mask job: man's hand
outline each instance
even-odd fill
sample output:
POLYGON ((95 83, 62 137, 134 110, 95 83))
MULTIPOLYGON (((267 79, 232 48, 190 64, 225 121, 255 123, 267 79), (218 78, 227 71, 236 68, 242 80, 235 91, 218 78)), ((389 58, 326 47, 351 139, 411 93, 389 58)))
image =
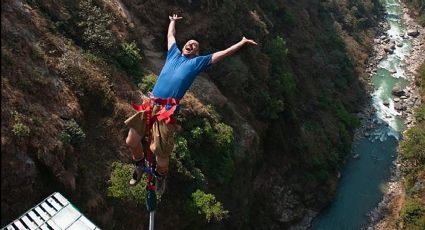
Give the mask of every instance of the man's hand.
POLYGON ((257 45, 257 44, 254 40, 250 39, 248 39, 245 37, 243 37, 239 42, 224 50, 220 51, 217 52, 212 55, 212 64, 214 64, 220 61, 224 58, 229 56, 233 54, 246 44, 248 44, 257 45))
POLYGON ((173 16, 169 16, 170 22, 167 34, 167 46, 169 50, 173 44, 175 43, 175 27, 176 21, 182 19, 182 17, 180 17, 176 14, 173 14, 173 16))
POLYGON ((257 45, 257 43, 253 40, 252 39, 248 39, 245 37, 243 37, 241 41, 244 43, 242 44, 248 44, 257 45))
POLYGON ((169 16, 170 21, 174 21, 182 19, 184 17, 180 17, 176 14, 173 14, 173 16, 169 16))

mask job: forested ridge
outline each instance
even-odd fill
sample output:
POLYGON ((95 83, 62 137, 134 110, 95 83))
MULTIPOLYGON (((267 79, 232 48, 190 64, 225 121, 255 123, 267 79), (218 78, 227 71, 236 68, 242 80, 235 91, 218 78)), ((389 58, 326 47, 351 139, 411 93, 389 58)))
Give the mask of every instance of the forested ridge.
POLYGON ((6 0, 2 2, 2 70, 2 146, 1 221, 3 226, 55 191, 61 192, 102 229, 139 229, 146 224, 148 216, 145 210, 143 184, 130 188, 127 184, 131 174, 130 153, 124 142, 127 130, 122 122, 133 113, 130 103, 140 100, 138 91, 145 93, 151 90, 165 58, 168 15, 176 13, 184 17, 176 26, 177 43, 180 48, 187 39, 195 38, 200 42, 202 54, 218 51, 240 40, 243 35, 260 43, 257 47, 245 47, 235 55, 212 67, 198 78, 182 102, 182 108, 166 193, 161 197, 156 218, 158 229, 282 229, 307 224, 319 210, 328 204, 335 191, 338 173, 350 149, 354 130, 360 123, 358 115, 367 97, 364 72, 381 11, 379 1, 293 0, 241 1, 220 0, 202 1, 143 1, 91 0, 69 1, 27 0, 18 1, 6 0))

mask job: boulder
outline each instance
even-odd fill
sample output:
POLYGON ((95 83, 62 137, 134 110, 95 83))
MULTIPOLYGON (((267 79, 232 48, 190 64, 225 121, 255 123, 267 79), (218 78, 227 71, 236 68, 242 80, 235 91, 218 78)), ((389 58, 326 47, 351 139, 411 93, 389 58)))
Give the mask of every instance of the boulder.
POLYGON ((406 93, 400 88, 402 87, 398 84, 397 84, 393 87, 392 92, 392 94, 396 96, 402 96, 406 93))
POLYGON ((388 107, 389 105, 389 101, 383 101, 383 105, 388 107))
POLYGON ((407 35, 414 37, 416 37, 420 34, 418 30, 416 29, 410 29, 407 31, 407 35))
POLYGON ((390 52, 390 53, 394 50, 392 50, 390 45, 386 45, 385 47, 384 45, 384 51, 386 52, 390 52))

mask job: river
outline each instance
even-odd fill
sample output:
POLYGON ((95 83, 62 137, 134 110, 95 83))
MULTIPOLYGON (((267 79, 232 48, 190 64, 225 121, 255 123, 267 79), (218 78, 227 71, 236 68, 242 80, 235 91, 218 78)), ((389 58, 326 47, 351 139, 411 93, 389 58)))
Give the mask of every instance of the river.
POLYGON ((404 38, 399 35, 406 35, 406 26, 403 20, 402 6, 399 0, 383 0, 382 2, 387 12, 386 20, 390 27, 387 33, 388 38, 398 44, 393 53, 388 55, 379 62, 376 73, 372 77, 374 88, 370 102, 374 108, 372 128, 369 132, 354 140, 351 156, 341 174, 335 197, 330 206, 321 212, 311 225, 313 230, 350 230, 367 228, 368 222, 368 215, 378 204, 382 200, 386 184, 390 177, 392 165, 396 157, 399 136, 405 127, 401 118, 401 114, 394 109, 394 96, 390 93, 397 82, 403 88, 408 84, 404 62, 406 56, 410 55, 412 46, 410 38, 404 38), (389 105, 383 105, 387 101, 389 105))

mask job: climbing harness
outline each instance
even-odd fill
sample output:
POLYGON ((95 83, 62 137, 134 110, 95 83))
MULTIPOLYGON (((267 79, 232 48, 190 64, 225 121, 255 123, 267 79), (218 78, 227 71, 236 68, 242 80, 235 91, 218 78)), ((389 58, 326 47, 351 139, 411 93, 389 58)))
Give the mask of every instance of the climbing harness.
POLYGON ((144 146, 144 152, 146 153, 144 165, 143 170, 147 175, 146 194, 146 206, 149 213, 149 230, 154 230, 154 218, 157 198, 156 193, 155 175, 156 163, 154 155, 150 149, 151 139, 151 132, 154 122, 164 120, 166 124, 176 124, 176 118, 172 116, 178 108, 179 100, 172 98, 163 99, 150 96, 149 102, 144 103, 140 105, 132 104, 132 107, 137 111, 143 111, 145 116, 146 122, 146 132, 144 138, 142 138, 142 146, 144 146), (159 112, 153 114, 153 110, 154 106, 160 106, 159 112))

